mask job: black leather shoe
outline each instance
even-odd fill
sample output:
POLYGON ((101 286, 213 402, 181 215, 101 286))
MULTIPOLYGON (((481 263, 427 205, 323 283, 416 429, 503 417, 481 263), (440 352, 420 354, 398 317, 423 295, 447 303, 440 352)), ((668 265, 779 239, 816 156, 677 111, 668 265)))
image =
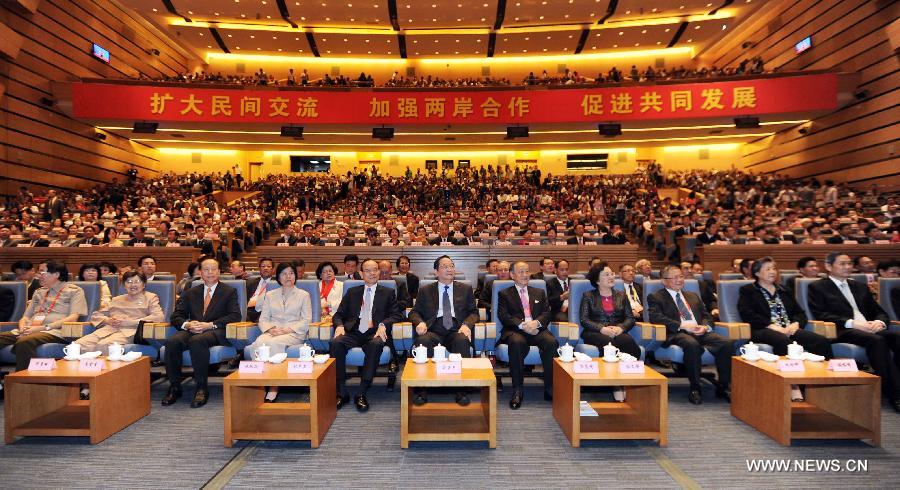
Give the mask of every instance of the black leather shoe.
POLYGON ((545 401, 549 401, 548 402, 553 400, 553 397, 552 392, 545 390, 543 396, 545 401))
POLYGON ((355 405, 358 411, 362 412, 366 412, 369 408, 369 404, 365 395, 357 395, 355 398, 355 405))
POLYGON ((342 408, 345 404, 349 403, 349 396, 347 395, 343 396, 339 395, 337 397, 336 407, 338 410, 342 408))
POLYGON ((168 406, 174 404, 182 395, 182 388, 175 386, 170 386, 168 391, 166 395, 162 400, 162 406, 168 406))
POLYGON ((388 371, 391 373, 397 373, 399 370, 399 366, 398 362, 394 359, 391 359, 388 366, 388 371))
POLYGON ((192 409, 193 408, 199 408, 205 405, 208 401, 209 395, 207 389, 198 389, 196 392, 194 397, 190 405, 192 409))
POLYGON ((460 391, 456 393, 455 400, 458 405, 462 406, 466 406, 470 404, 470 400, 465 392, 460 391))
POLYGON ((522 392, 518 390, 515 390, 510 400, 509 405, 511 409, 516 410, 520 408, 522 404, 523 396, 522 392))
POLYGON ((896 398, 894 398, 890 400, 889 401, 890 404, 895 411, 895 412, 900 413, 900 397, 896 398))
POLYGON ((425 405, 427 402, 427 395, 424 390, 415 392, 413 401, 414 405, 419 406, 425 405))
POLYGON ((698 405, 702 404, 702 397, 700 389, 692 389, 689 394, 688 400, 691 404, 698 405))
POLYGON ((730 397, 731 393, 729 388, 724 386, 718 385, 716 388, 715 395, 716 397, 724 400, 730 403, 732 398, 730 397))

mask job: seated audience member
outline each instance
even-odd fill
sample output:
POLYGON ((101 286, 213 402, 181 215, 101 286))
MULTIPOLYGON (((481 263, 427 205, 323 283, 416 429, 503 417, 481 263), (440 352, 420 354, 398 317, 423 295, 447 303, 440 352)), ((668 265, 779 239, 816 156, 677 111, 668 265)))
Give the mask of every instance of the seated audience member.
MULTIPOLYGON (((258 320, 258 324, 262 333, 250 346, 253 359, 259 346, 266 345, 271 348, 270 353, 274 355, 284 352, 289 346, 301 344, 307 339, 310 324, 312 317, 310 294, 306 291, 296 287, 296 276, 292 264, 285 262, 279 264, 275 271, 275 276, 280 287, 270 291, 259 299, 261 306, 261 313, 258 320)), ((273 386, 268 388, 265 398, 265 402, 274 402, 277 396, 278 388, 273 386)))
POLYGON ((377 229, 373 227, 366 228, 366 237, 364 243, 368 246, 381 246, 383 241, 379 238, 379 234, 377 229))
MULTIPOLYGON (((494 279, 488 280, 486 277, 482 293, 479 299, 478 308, 485 308, 489 315, 492 308, 491 306, 493 285, 494 279)), ((510 272, 510 264, 506 261, 499 261, 497 264, 497 276, 496 280, 507 280, 511 279, 510 272)))
POLYGON ((701 358, 705 347, 715 358, 719 379, 716 387, 716 396, 730 401, 731 358, 734 353, 734 342, 712 332, 712 320, 701 299, 694 293, 683 290, 685 277, 679 266, 666 266, 662 272, 662 280, 664 288, 648 296, 649 321, 652 323, 665 325, 667 334, 662 346, 677 345, 684 350, 684 365, 690 384, 689 402, 693 404, 702 404, 701 381, 701 358))
POLYGON ((0 333, 0 347, 13 344, 13 352, 16 357, 16 371, 26 370, 39 345, 63 342, 62 323, 78 321, 79 317, 87 314, 87 306, 84 291, 79 287, 68 282, 69 274, 65 264, 53 261, 44 261, 39 266, 38 276, 41 287, 34 294, 16 328, 9 332, 0 333))
POLYGON ((186 276, 177 283, 176 288, 176 294, 179 296, 185 291, 191 288, 193 281, 200 278, 200 264, 197 262, 191 262, 188 266, 186 276))
POLYGON ((749 280, 755 280, 751 273, 752 263, 753 265, 753 259, 745 258, 741 260, 739 267, 739 272, 743 275, 744 279, 749 280))
POLYGON ((375 260, 368 259, 363 262, 364 285, 349 288, 345 293, 335 314, 332 319, 335 330, 331 341, 330 354, 335 359, 337 390, 337 408, 340 408, 350 400, 345 384, 346 372, 345 364, 347 352, 354 347, 361 347, 365 356, 359 390, 353 400, 358 411, 368 411, 369 404, 366 394, 372 383, 383 348, 387 344, 394 323, 404 320, 397 303, 395 292, 378 284, 379 273, 378 264, 375 260))
POLYGON ((558 341, 549 330, 551 315, 545 290, 529 286, 529 265, 523 261, 519 261, 514 264, 511 276, 515 283, 513 287, 505 289, 498 294, 497 320, 502 329, 499 342, 508 345, 509 363, 513 386, 513 392, 509 403, 513 410, 520 408, 524 397, 524 361, 529 351, 530 346, 538 346, 543 368, 544 396, 545 400, 552 400, 552 361, 557 355, 558 341))
POLYGON ((540 266, 540 270, 530 276, 530 279, 544 280, 548 278, 544 276, 550 276, 556 274, 555 266, 555 262, 552 258, 548 257, 544 257, 541 261, 540 266))
POLYGON ((410 295, 414 300, 417 296, 419 285, 419 277, 410 271, 411 261, 408 256, 402 255, 397 259, 395 264, 397 268, 398 275, 404 275, 406 279, 407 288, 410 295))
POLYGON ((97 231, 97 227, 93 225, 89 225, 84 227, 83 232, 83 237, 77 246, 85 245, 96 246, 101 245, 102 242, 101 239, 96 236, 97 231))
POLYGON ((131 247, 138 246, 142 246, 149 247, 154 246, 155 243, 153 238, 145 237, 146 230, 144 226, 140 226, 133 229, 134 236, 126 242, 126 245, 131 247))
POLYGON ((703 267, 701 263, 682 262, 680 265, 683 273, 686 279, 696 279, 701 293, 701 299, 713 318, 714 321, 718 319, 719 311, 715 284, 711 281, 703 280, 703 267))
POLYGON ((644 309, 643 304, 643 289, 641 284, 635 282, 636 269, 629 264, 622 264, 619 269, 619 273, 623 283, 623 287, 626 297, 629 301, 633 315, 637 319, 641 318, 642 313, 644 309))
POLYGON ((287 244, 290 246, 296 245, 297 241, 293 228, 289 227, 284 230, 284 232, 281 237, 277 238, 279 239, 275 241, 276 246, 280 244, 287 244))
POLYGON ((450 234, 450 230, 447 223, 441 223, 438 227, 438 236, 433 239, 429 240, 429 245, 435 246, 452 245, 454 244, 454 241, 450 234))
POLYGON ((474 293, 477 299, 480 301, 481 295, 484 288, 484 284, 487 279, 487 275, 497 275, 497 267, 500 261, 492 258, 487 260, 485 266, 486 267, 485 274, 479 277, 477 281, 476 287, 474 293))
POLYGON ((155 276, 157 269, 157 265, 156 260, 153 256, 149 255, 144 255, 138 259, 137 264, 139 270, 144 276, 147 282, 157 280, 155 276))
POLYGON ((895 278, 900 277, 900 260, 883 260, 878 262, 876 269, 879 278, 895 278))
MULTIPOLYGON (((612 344, 619 350, 640 359, 640 349, 633 337, 628 332, 635 324, 635 319, 628 299, 625 293, 613 289, 615 282, 615 274, 604 262, 591 268, 586 277, 595 288, 584 293, 581 303, 579 316, 582 328, 581 336, 584 343, 596 346, 602 352, 605 345, 612 344)), ((625 400, 624 388, 619 387, 614 390, 614 398, 620 402, 625 400)))
POLYGON ((601 238, 601 243, 605 245, 619 245, 628 244, 627 238, 622 230, 620 225, 614 224, 611 228, 610 232, 604 235, 602 239, 601 238))
POLYGON ((247 310, 247 315, 248 321, 257 322, 262 311, 261 301, 267 294, 269 284, 278 283, 278 279, 275 276, 275 265, 273 259, 266 257, 261 257, 258 261, 259 276, 247 279, 245 285, 248 299, 247 310))
POLYGON ((719 224, 715 219, 711 218, 707 220, 704 228, 704 232, 699 234, 697 237, 697 245, 706 245, 713 244, 717 242, 724 241, 723 237, 719 233, 719 224))
POLYGON ((296 244, 307 244, 313 246, 319 246, 324 244, 320 237, 316 236, 314 226, 310 223, 305 223, 302 227, 302 236, 296 240, 296 244))
POLYGON ((583 245, 589 241, 593 241, 593 239, 585 236, 585 227, 583 223, 577 223, 572 230, 572 237, 567 240, 567 244, 574 245, 583 245))
POLYGON ((634 267, 637 274, 641 274, 646 281, 652 278, 652 264, 650 260, 646 259, 641 259, 636 262, 634 267))
POLYGON ((392 263, 387 260, 378 260, 379 280, 391 280, 395 281, 396 287, 396 298, 401 312, 412 307, 412 299, 405 284, 399 280, 393 278, 392 263))
POLYGON ((125 294, 114 297, 109 304, 94 312, 90 319, 97 329, 92 333, 76 340, 82 347, 82 352, 102 351, 104 355, 108 355, 108 346, 116 342, 122 345, 133 343, 134 337, 137 330, 143 322, 164 322, 165 318, 158 296, 151 292, 145 291, 146 279, 142 273, 135 271, 129 271, 123 275, 122 282, 125 294))
POLYGON ((343 261, 344 265, 344 269, 343 276, 347 279, 363 279, 358 271, 359 265, 359 257, 355 254, 349 254, 345 256, 343 261))
POLYGON ((570 294, 569 264, 567 260, 561 259, 554 264, 556 276, 546 279, 548 300, 551 310, 551 321, 561 322, 568 321, 568 314, 570 294))
POLYGON ((851 231, 851 225, 848 223, 844 223, 839 225, 832 236, 827 239, 827 243, 830 244, 858 243, 857 240, 850 235, 851 231))
POLYGON ((106 261, 101 261, 99 264, 101 277, 102 276, 118 274, 118 269, 116 265, 110 262, 106 261))
MULTIPOLYGON (((472 342, 474 326, 479 319, 471 286, 454 280, 455 272, 455 264, 449 256, 444 255, 433 261, 437 282, 421 287, 416 303, 408 317, 415 330, 413 346, 426 346, 429 357, 433 357, 433 348, 440 343, 447 348, 448 353, 456 353, 464 357, 471 357, 472 342)), ((427 403, 427 396, 424 390, 417 390, 413 402, 419 406, 427 403)), ((456 394, 456 402, 461 405, 467 405, 469 401, 466 393, 461 391, 456 394)))
POLYGON ((887 315, 864 284, 850 279, 853 266, 852 258, 845 253, 836 251, 828 254, 825 259, 825 267, 828 272, 828 276, 810 284, 808 292, 808 306, 815 319, 834 323, 837 329, 837 337, 834 342, 855 344, 864 348, 872 368, 882 381, 881 385, 883 393, 895 411, 900 412, 900 345, 900 333, 887 330, 889 320, 887 315))
POLYGON ((399 247, 406 246, 406 242, 402 238, 402 234, 398 228, 394 227, 389 230, 388 233, 389 237, 387 242, 384 245, 399 247))
POLYGON ((114 247, 120 247, 124 246, 124 243, 118 239, 119 232, 114 228, 110 227, 105 229, 103 235, 104 236, 102 244, 103 246, 114 247))
POLYGON ((184 245, 184 242, 180 238, 180 233, 174 229, 170 229, 166 234, 166 238, 158 240, 158 246, 165 247, 180 247, 184 245))
POLYGON ((206 404, 209 398, 208 379, 210 348, 219 345, 230 345, 225 336, 226 324, 240 321, 242 317, 239 307, 237 290, 219 281, 219 262, 212 258, 204 258, 200 263, 200 274, 202 283, 185 291, 178 300, 169 322, 179 331, 166 340, 165 362, 166 372, 170 385, 167 393, 161 402, 165 406, 172 405, 182 396, 182 356, 184 351, 189 349, 196 388, 195 395, 191 403, 191 408, 199 408, 206 404))
POLYGON ((11 238, 11 230, 9 226, 0 225, 0 248, 12 247, 19 243, 19 240, 15 240, 11 238))
POLYGON ((106 309, 109 305, 112 299, 111 293, 107 282, 101 279, 100 275, 99 266, 96 264, 83 264, 80 268, 77 276, 77 280, 86 282, 95 281, 99 282, 100 292, 100 309, 106 309))
POLYGON ((0 288, 0 322, 7 322, 11 320, 16 304, 15 294, 12 289, 0 288))
POLYGON ((348 228, 345 226, 340 226, 337 231, 338 237, 335 241, 337 246, 355 246, 355 241, 351 238, 347 238, 348 232, 348 228))
POLYGON ((25 260, 20 260, 15 262, 11 266, 11 270, 15 276, 15 281, 19 281, 25 284, 27 296, 27 300, 31 300, 35 291, 37 291, 41 286, 40 281, 35 279, 35 272, 33 264, 29 261, 25 260))
POLYGON ((331 261, 325 261, 320 263, 316 270, 316 276, 320 283, 319 289, 321 300, 321 321, 324 323, 330 322, 332 316, 337 310, 343 296, 343 282, 336 280, 336 267, 331 261))

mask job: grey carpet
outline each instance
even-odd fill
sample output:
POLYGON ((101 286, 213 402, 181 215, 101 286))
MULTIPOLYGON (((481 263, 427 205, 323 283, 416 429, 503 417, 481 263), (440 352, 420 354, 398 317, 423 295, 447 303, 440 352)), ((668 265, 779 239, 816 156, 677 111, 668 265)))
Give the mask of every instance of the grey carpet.
MULTIPOLYGON (((371 411, 360 415, 352 406, 342 409, 320 448, 312 450, 308 442, 261 442, 230 482, 229 487, 396 488, 565 488, 671 488, 679 485, 654 459, 654 443, 629 441, 588 441, 572 449, 553 418, 549 403, 543 401, 538 381, 529 379, 524 406, 516 412, 508 408, 509 390, 498 395, 498 449, 488 449, 485 443, 411 443, 410 450, 399 449, 399 392, 386 392, 380 379, 370 393, 371 411)), ((211 402, 203 409, 191 410, 186 399, 171 408, 158 405, 166 387, 164 383, 153 384, 152 414, 96 446, 90 446, 85 438, 24 438, 11 445, 0 445, 0 485, 7 488, 198 488, 205 484, 247 444, 242 442, 230 449, 223 446, 223 409, 220 379, 213 379, 211 402)), ((820 488, 853 487, 898 488, 900 481, 896 468, 900 460, 900 415, 884 408, 882 416, 883 448, 873 448, 860 441, 801 441, 785 448, 731 416, 725 403, 715 400, 710 387, 705 392, 705 403, 697 408, 686 402, 687 387, 683 379, 670 381, 669 447, 658 451, 703 488, 765 487, 820 488), (867 473, 749 473, 745 461, 749 458, 868 460, 867 473)), ((194 387, 186 384, 186 398, 194 387)))

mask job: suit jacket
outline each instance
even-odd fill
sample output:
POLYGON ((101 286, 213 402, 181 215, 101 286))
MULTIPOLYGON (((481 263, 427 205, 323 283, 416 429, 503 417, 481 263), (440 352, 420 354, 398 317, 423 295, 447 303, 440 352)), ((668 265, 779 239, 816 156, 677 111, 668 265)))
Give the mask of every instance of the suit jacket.
MULTIPOLYGON (((246 291, 247 298, 249 302, 258 287, 260 282, 263 279, 259 276, 255 276, 245 281, 246 291)), ((262 311, 262 303, 261 298, 257 298, 257 302, 256 306, 252 308, 248 306, 247 311, 247 321, 258 322, 262 311)), ((269 279, 277 283, 274 277, 269 279)))
POLYGON ((50 242, 46 239, 40 238, 35 241, 28 239, 22 240, 17 244, 30 244, 34 247, 49 247, 50 242))
POLYGON ((491 311, 492 293, 494 279, 486 280, 481 290, 478 300, 478 308, 486 308, 489 313, 491 311))
POLYGON ((45 215, 50 217, 51 220, 60 219, 64 212, 64 205, 63 200, 57 197, 52 200, 48 200, 45 204, 45 215))
POLYGON ((702 279, 698 279, 698 286, 701 292, 701 299, 709 311, 718 309, 718 306, 716 294, 716 287, 713 281, 709 281, 702 279))
POLYGON ((610 233, 608 233, 602 237, 601 243, 606 245, 625 244, 627 243, 627 237, 622 233, 617 236, 610 233))
POLYGON ((859 243, 861 242, 853 237, 849 237, 845 239, 839 235, 835 234, 828 238, 826 241, 828 244, 859 243))
MULTIPOLYGON (((498 293, 497 320, 501 325, 504 334, 519 331, 519 325, 525 320, 525 314, 521 299, 516 285, 505 289, 498 293)), ((541 289, 528 286, 527 290, 532 319, 537 320, 540 324, 539 330, 543 331, 547 329, 551 320, 551 312, 546 293, 541 289)))
POLYGON ((408 289, 406 285, 402 282, 400 280, 394 279, 396 286, 396 297, 399 309, 403 312, 408 308, 411 308, 413 305, 413 301, 408 289))
POLYGON ((406 282, 408 291, 411 297, 414 299, 417 297, 419 286, 419 277, 411 272, 406 273, 406 282))
POLYGON ((347 238, 341 239, 339 238, 334 240, 337 246, 353 246, 355 245, 355 241, 351 238, 347 238))
POLYGON ((297 242, 296 238, 292 236, 288 237, 282 236, 277 240, 275 242, 276 245, 280 243, 287 243, 291 246, 294 246, 297 242))
POLYGON ((148 247, 154 246, 155 242, 153 238, 148 238, 140 239, 136 238, 132 238, 126 242, 126 246, 131 246, 132 248, 135 244, 140 243, 144 243, 148 247))
MULTIPOLYGON (((644 301, 643 296, 643 289, 642 285, 636 282, 632 282, 631 284, 635 290, 637 296, 638 302, 643 306, 644 301)), ((626 292, 626 299, 627 297, 627 287, 623 284, 624 291, 626 292)))
MULTIPOLYGON (((843 331, 847 320, 853 319, 853 309, 838 287, 828 276, 810 284, 807 294, 808 306, 815 320, 831 322, 835 323, 838 332, 843 331)), ((851 293, 860 311, 869 321, 880 320, 886 325, 890 323, 887 314, 875 300, 866 284, 850 279, 847 282, 851 293)))
POLYGON ((35 277, 30 284, 26 283, 27 299, 30 300, 32 299, 34 293, 41 287, 39 281, 37 277, 35 277))
POLYGON ((354 279, 361 280, 362 278, 360 272, 355 272, 357 273, 354 273, 348 278, 346 274, 342 274, 338 276, 346 279, 354 279))
POLYGON ((10 289, 2 288, 0 291, 0 322, 12 321, 12 314, 16 304, 14 292, 10 289))
POLYGON ((545 280, 544 272, 540 271, 529 276, 529 279, 544 280, 545 280))
MULTIPOLYGON (((674 300, 667 290, 663 288, 648 296, 648 311, 650 323, 665 325, 667 332, 666 345, 670 342, 672 337, 678 333, 681 325, 680 313, 674 300)), ((682 289, 681 293, 683 298, 699 325, 711 326, 711 316, 701 300, 696 294, 682 289)))
POLYGON ((453 239, 453 244, 459 246, 469 246, 469 239, 475 243, 480 243, 481 241, 480 237, 476 236, 467 237, 463 235, 454 240, 453 239))
POLYGON ((295 243, 308 243, 313 246, 323 246, 324 242, 320 238, 315 236, 307 238, 306 236, 301 236, 295 243))
POLYGON ((439 236, 433 239, 429 240, 429 245, 434 246, 439 246, 443 242, 448 242, 452 245, 455 244, 455 240, 451 237, 453 236, 448 235, 445 239, 439 236))
MULTIPOLYGON (((752 329, 766 329, 772 324, 771 317, 771 311, 768 302, 756 282, 742 286, 739 291, 738 310, 743 321, 749 323, 752 329)), ((797 322, 802 329, 808 321, 806 314, 789 291, 781 285, 776 285, 776 294, 783 303, 790 322, 797 322)))
MULTIPOLYGON (((403 321, 403 315, 398 306, 395 292, 383 286, 376 286, 373 294, 371 319, 374 327, 365 333, 369 336, 374 335, 378 325, 383 323, 386 327, 388 336, 392 333, 392 325, 397 322, 403 321)), ((361 285, 349 289, 345 291, 338 308, 332 319, 334 327, 343 326, 346 332, 359 331, 360 315, 366 285, 361 285)))
MULTIPOLYGON (((414 307, 408 316, 409 321, 415 326, 422 322, 426 323, 428 330, 441 334, 447 333, 437 316, 440 303, 439 294, 439 281, 420 288, 416 303, 414 307)), ((452 331, 456 331, 464 324, 473 329, 475 324, 479 319, 472 287, 464 283, 453 281, 453 310, 455 314, 452 331)))
POLYGON ((719 233, 715 233, 712 237, 708 236, 707 233, 702 233, 697 236, 697 245, 707 245, 719 241, 723 241, 722 237, 719 233))
MULTIPOLYGON (((562 308, 564 300, 561 299, 561 295, 564 293, 562 286, 557 278, 546 279, 548 300, 553 317, 555 318, 562 308)), ((571 289, 571 279, 568 279, 568 285, 571 289)))
MULTIPOLYGON (((576 237, 571 237, 566 240, 567 244, 573 245, 578 244, 578 238, 576 237)), ((594 242, 594 240, 590 238, 586 237, 582 237, 583 239, 583 243, 594 242)))
POLYGON ((620 326, 625 333, 634 327, 635 321, 630 303, 625 293, 617 290, 613 291, 614 311, 609 315, 602 305, 602 296, 596 288, 585 292, 582 299, 579 313, 583 332, 588 331, 599 332, 605 326, 620 326))
POLYGON ((203 312, 203 303, 205 292, 205 284, 200 284, 184 292, 179 298, 170 319, 170 323, 179 330, 184 322, 191 320, 214 323, 216 329, 225 329, 226 324, 241 321, 242 315, 239 307, 237 290, 226 284, 219 282, 212 297, 209 305, 205 314, 203 312))
POLYGON ((85 238, 80 241, 78 245, 85 244, 89 244, 94 246, 98 246, 103 242, 99 238, 95 236, 95 237, 89 239, 85 238))

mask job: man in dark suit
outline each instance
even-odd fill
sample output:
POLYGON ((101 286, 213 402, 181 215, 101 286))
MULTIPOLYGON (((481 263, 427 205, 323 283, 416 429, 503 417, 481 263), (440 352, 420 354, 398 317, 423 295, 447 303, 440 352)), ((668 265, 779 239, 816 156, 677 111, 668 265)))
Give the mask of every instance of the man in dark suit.
POLYGON ((214 249, 215 245, 212 239, 206 238, 206 229, 199 225, 196 229, 196 241, 192 244, 195 248, 199 248, 202 255, 214 255, 215 251, 214 249))
POLYGON ((845 253, 836 251, 828 254, 825 259, 825 266, 829 276, 809 284, 808 297, 808 305, 814 319, 834 323, 837 330, 837 338, 834 342, 855 344, 865 348, 869 362, 875 372, 882 380, 882 392, 887 397, 895 411, 900 412, 900 333, 888 331, 889 318, 886 313, 876 301, 865 284, 849 279, 853 269, 853 260, 845 253))
POLYGON ((337 409, 341 408, 349 399, 345 384, 345 359, 348 351, 355 347, 361 347, 365 355, 359 391, 353 400, 359 411, 368 411, 369 405, 366 394, 372 383, 383 348, 389 340, 393 324, 403 320, 403 316, 397 303, 395 291, 378 285, 379 275, 378 261, 367 259, 362 265, 364 285, 354 287, 345 291, 337 311, 333 316, 334 334, 330 348, 330 355, 335 359, 337 387, 337 409))
POLYGON ((705 347, 715 357, 719 380, 716 387, 716 396, 730 401, 731 358, 734 353, 734 342, 712 332, 711 317, 700 298, 696 294, 683 290, 685 277, 680 267, 671 265, 662 270, 662 279, 664 288, 648 296, 649 319, 651 323, 666 325, 667 337, 662 346, 677 345, 684 350, 684 366, 690 382, 689 402, 693 404, 702 404, 700 380, 701 376, 701 357, 705 347))
POLYGON ((627 238, 622 230, 620 225, 614 223, 610 232, 604 235, 601 241, 602 244, 607 245, 619 245, 628 244, 627 238))
MULTIPOLYGON (((491 308, 493 285, 494 279, 485 278, 485 283, 478 301, 478 308, 485 308, 490 315, 491 308)), ((496 280, 510 280, 510 264, 506 261, 499 261, 497 264, 496 280)))
MULTIPOLYGON (((259 277, 253 277, 246 281, 246 286, 248 302, 247 307, 247 321, 258 322, 261 313, 262 299, 267 293, 269 284, 277 283, 277 279, 274 276, 275 267, 273 259, 266 257, 261 257, 258 259, 259 277)), ((297 276, 298 280, 302 276, 297 276)))
POLYGON ((573 230, 573 237, 567 239, 567 244, 574 245, 582 245, 587 242, 592 241, 589 237, 584 237, 585 230, 585 226, 581 223, 577 223, 573 230))
POLYGON ((704 232, 697 235, 697 245, 708 245, 719 241, 723 241, 724 239, 719 232, 719 224, 713 217, 707 220, 705 227, 704 232))
POLYGON ((546 280, 548 278, 545 276, 553 276, 556 272, 555 265, 555 261, 549 257, 543 257, 540 263, 540 270, 530 276, 530 279, 546 280))
POLYGON ((404 275, 406 279, 407 288, 410 295, 414 300, 417 296, 419 285, 419 277, 411 272, 410 269, 411 262, 409 256, 401 255, 396 261, 397 270, 399 275, 404 275))
POLYGON ((348 228, 345 226, 340 226, 338 229, 338 237, 335 241, 337 246, 354 246, 356 242, 352 239, 347 237, 348 233, 348 228))
POLYGON ((453 241, 453 244, 459 246, 466 246, 474 244, 477 244, 481 242, 480 236, 476 235, 476 230, 474 226, 470 225, 467 225, 463 227, 462 235, 453 241))
MULTIPOLYGON (((635 319, 640 319, 644 310, 643 297, 643 289, 640 283, 635 282, 636 270, 634 266, 626 263, 621 265, 619 269, 619 273, 623 283, 623 289, 630 303, 635 319)), ((649 280, 649 277, 644 278, 649 280)))
POLYGON ((412 298, 405 283, 402 280, 393 278, 392 264, 387 260, 378 260, 379 280, 391 280, 395 282, 396 286, 396 297, 399 309, 403 311, 413 306, 412 298))
POLYGON ((102 242, 96 235, 97 231, 96 227, 92 225, 84 226, 83 233, 83 237, 79 244, 80 245, 84 245, 99 246, 102 242))
MULTIPOLYGON (((414 345, 422 345, 427 348, 429 357, 433 357, 433 350, 436 345, 441 344, 446 347, 449 353, 457 353, 464 357, 471 357, 472 341, 475 324, 479 319, 472 287, 464 283, 454 281, 455 267, 453 260, 448 256, 444 255, 434 260, 434 269, 438 281, 421 288, 415 305, 408 317, 415 328, 414 345)), ((427 403, 427 396, 424 390, 420 390, 415 394, 414 403, 419 406, 427 403)), ((461 405, 466 405, 470 402, 464 391, 456 394, 456 402, 461 405)))
POLYGON ((828 238, 827 241, 828 244, 840 244, 847 243, 851 244, 858 243, 856 239, 850 236, 851 229, 851 225, 848 223, 844 223, 838 226, 837 233, 828 238))
POLYGON ((28 230, 28 239, 20 242, 16 245, 19 246, 27 243, 30 247, 49 247, 50 242, 47 239, 41 238, 41 234, 39 230, 33 228, 28 230))
POLYGON ((18 243, 18 240, 13 240, 10 238, 11 234, 11 229, 7 226, 0 226, 0 248, 11 247, 18 243))
POLYGON ((712 281, 708 281, 703 278, 703 265, 699 262, 692 263, 686 261, 681 263, 681 269, 686 279, 694 279, 698 281, 698 286, 700 290, 700 297, 713 319, 713 322, 717 320, 719 312, 717 300, 716 287, 712 281))
POLYGON ((482 292, 484 288, 487 275, 491 274, 496 275, 497 273, 497 267, 500 261, 494 258, 487 260, 486 265, 485 263, 486 270, 484 275, 478 278, 474 294, 475 294, 476 298, 480 300, 482 292))
POLYGON ((126 242, 126 246, 134 247, 138 244, 143 244, 143 246, 148 247, 154 246, 154 239, 146 237, 145 234, 146 230, 142 225, 133 229, 134 236, 126 242))
POLYGON ((36 291, 41 287, 39 280, 35 279, 35 270, 33 265, 30 261, 24 260, 14 262, 11 266, 11 270, 15 276, 15 280, 23 282, 26 286, 27 300, 31 300, 34 293, 36 291))
POLYGON ((569 264, 567 260, 561 259, 555 263, 556 278, 552 278, 546 279, 548 301, 551 309, 551 321, 568 321, 568 308, 570 301, 570 293, 569 264))
POLYGON ((312 224, 308 223, 303 225, 303 235, 295 243, 305 243, 313 246, 317 246, 324 245, 324 243, 319 237, 315 236, 314 232, 314 228, 312 224))
POLYGON ((358 271, 359 263, 359 257, 355 254, 349 254, 344 256, 344 275, 346 279, 362 279, 362 277, 358 271))
POLYGON ((433 239, 429 240, 429 245, 434 246, 441 246, 441 244, 445 244, 454 245, 454 240, 450 234, 449 226, 445 223, 441 223, 438 228, 439 232, 438 236, 433 239))
POLYGON ((12 315, 16 305, 15 296, 12 289, 0 288, 0 322, 5 322, 12 321, 12 315))
POLYGON ((216 259, 208 258, 201 262, 201 278, 204 283, 188 290, 179 297, 169 322, 179 331, 166 340, 165 363, 167 376, 170 383, 168 392, 161 402, 165 406, 172 405, 181 397, 182 355, 185 350, 189 350, 197 389, 191 404, 192 409, 201 407, 207 403, 209 395, 207 380, 210 355, 209 348, 219 345, 230 345, 225 336, 226 324, 240 321, 242 317, 238 301, 238 294, 235 289, 219 281, 219 263, 216 259))
POLYGON ((502 328, 500 343, 508 345, 509 363, 513 386, 513 393, 509 403, 512 409, 518 409, 522 405, 524 386, 524 360, 532 345, 539 348, 543 369, 544 391, 544 399, 548 401, 552 400, 552 359, 557 356, 558 341, 549 330, 551 315, 546 293, 539 288, 529 287, 529 265, 523 261, 517 261, 513 266, 511 276, 515 283, 514 287, 506 288, 498 293, 497 321, 502 328))
POLYGON ((58 197, 55 190, 48 190, 47 200, 45 204, 44 215, 50 221, 61 219, 64 212, 64 204, 62 199, 58 197))
POLYGON ((276 247, 280 244, 285 243, 289 245, 289 246, 293 246, 297 243, 297 239, 291 227, 287 227, 281 237, 280 237, 275 241, 276 247))

